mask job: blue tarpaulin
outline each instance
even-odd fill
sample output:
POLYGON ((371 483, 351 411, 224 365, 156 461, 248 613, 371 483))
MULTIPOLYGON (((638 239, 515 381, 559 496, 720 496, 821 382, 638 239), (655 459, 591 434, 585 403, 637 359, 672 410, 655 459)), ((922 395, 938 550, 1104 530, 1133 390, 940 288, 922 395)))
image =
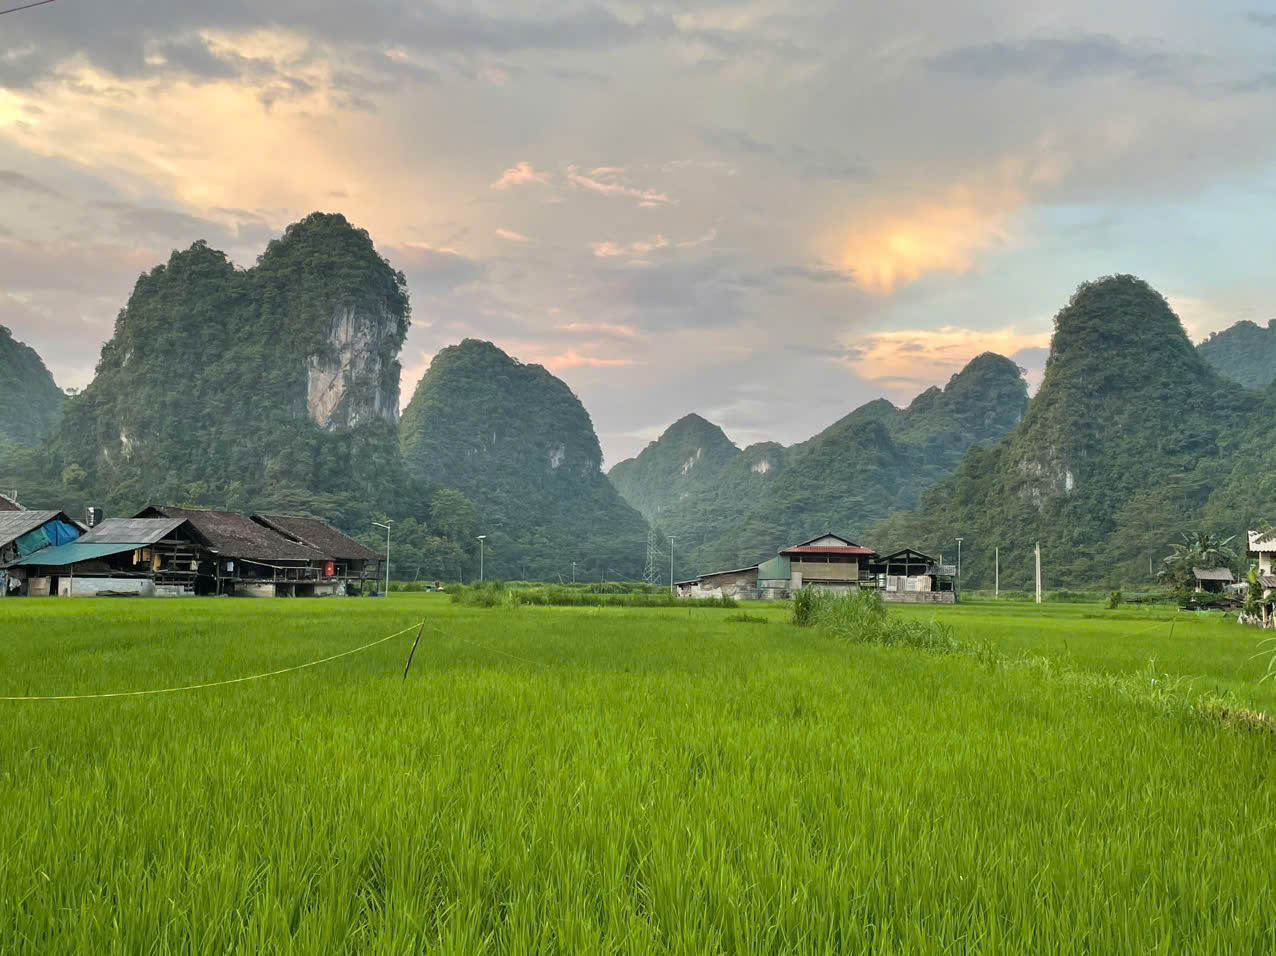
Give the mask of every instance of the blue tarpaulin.
POLYGON ((15 543, 20 557, 25 557, 49 547, 57 547, 74 541, 81 536, 80 528, 55 519, 18 538, 15 543))

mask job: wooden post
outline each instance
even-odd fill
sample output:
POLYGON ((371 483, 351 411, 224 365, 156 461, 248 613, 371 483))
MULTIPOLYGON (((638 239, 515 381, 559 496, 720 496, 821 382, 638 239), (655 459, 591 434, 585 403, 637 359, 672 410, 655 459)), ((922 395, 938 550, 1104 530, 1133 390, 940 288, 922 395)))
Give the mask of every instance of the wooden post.
POLYGON ((1039 541, 1035 546, 1035 573, 1036 595, 1036 604, 1042 604, 1042 586, 1041 563, 1041 551, 1039 541))

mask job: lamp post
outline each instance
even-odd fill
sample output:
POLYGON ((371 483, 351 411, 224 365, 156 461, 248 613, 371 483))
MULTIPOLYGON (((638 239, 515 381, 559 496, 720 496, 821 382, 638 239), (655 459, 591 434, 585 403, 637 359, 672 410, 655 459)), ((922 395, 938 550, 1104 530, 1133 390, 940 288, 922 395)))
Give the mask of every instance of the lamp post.
POLYGON ((387 523, 373 522, 375 526, 385 529, 387 534, 386 541, 386 561, 385 584, 385 593, 388 597, 389 591, 390 567, 390 538, 392 519, 387 519, 387 523))
POLYGON ((671 535, 669 536, 670 546, 670 587, 671 595, 675 594, 674 581, 674 541, 676 536, 671 535))
POLYGON ((483 563, 484 557, 484 544, 487 534, 476 536, 480 543, 480 583, 482 583, 484 579, 484 567, 483 563))
POLYGON ((957 577, 956 596, 957 600, 960 600, 961 571, 961 548, 963 537, 957 535, 956 540, 958 546, 957 569, 957 577))

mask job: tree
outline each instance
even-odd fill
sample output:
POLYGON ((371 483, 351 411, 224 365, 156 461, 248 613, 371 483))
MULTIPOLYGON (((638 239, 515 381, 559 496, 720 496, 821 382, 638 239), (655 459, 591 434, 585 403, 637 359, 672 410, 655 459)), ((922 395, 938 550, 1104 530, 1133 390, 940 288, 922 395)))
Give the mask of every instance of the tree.
POLYGON ((1210 532, 1183 533, 1181 543, 1172 545, 1172 552, 1163 559, 1158 580, 1176 589, 1191 590, 1195 588, 1194 568, 1233 567, 1237 557, 1235 550, 1230 546, 1235 536, 1222 538, 1210 532))
POLYGON ((430 527, 435 534, 444 539, 455 543, 465 550, 474 536, 475 530, 476 514, 473 502, 462 493, 453 489, 444 488, 436 492, 431 498, 429 516, 430 527))

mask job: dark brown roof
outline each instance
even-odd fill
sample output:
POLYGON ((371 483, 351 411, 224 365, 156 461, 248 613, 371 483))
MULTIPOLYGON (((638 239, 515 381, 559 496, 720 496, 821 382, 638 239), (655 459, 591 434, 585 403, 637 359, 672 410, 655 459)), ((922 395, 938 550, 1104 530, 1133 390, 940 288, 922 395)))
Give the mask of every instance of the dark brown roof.
POLYGON ((331 558, 318 550, 290 539, 254 521, 247 515, 229 512, 168 507, 151 507, 138 514, 137 518, 154 518, 161 517, 187 520, 213 549, 226 558, 260 561, 323 561, 331 558))
POLYGON ((5 495, 0 494, 0 512, 16 512, 26 510, 19 503, 5 495))
POLYGON ((376 561, 381 560, 382 555, 339 531, 317 518, 285 515, 254 515, 254 520, 287 536, 319 550, 334 559, 376 561))

